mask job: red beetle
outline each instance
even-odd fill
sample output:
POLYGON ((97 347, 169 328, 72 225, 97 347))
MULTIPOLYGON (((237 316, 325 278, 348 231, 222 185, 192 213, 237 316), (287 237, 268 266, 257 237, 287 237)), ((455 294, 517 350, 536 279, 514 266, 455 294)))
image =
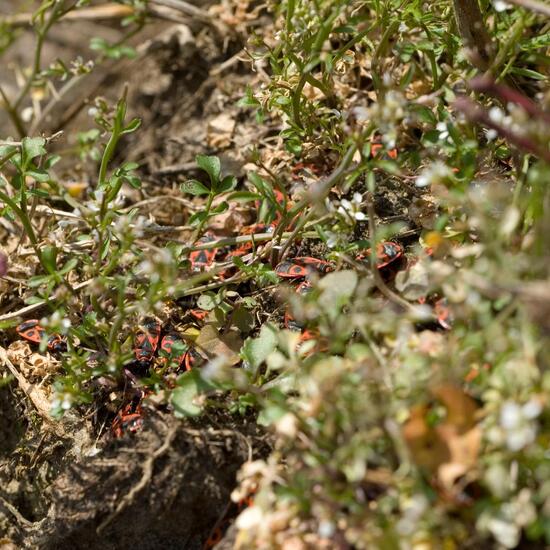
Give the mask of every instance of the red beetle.
POLYGON ((196 321, 200 321, 200 322, 204 321, 210 312, 206 310, 200 309, 196 308, 198 309, 192 309, 188 312, 196 321))
POLYGON ((163 362, 174 365, 178 368, 183 364, 186 355, 188 351, 189 347, 177 334, 173 333, 164 336, 160 345, 160 350, 164 352, 163 362), (175 343, 180 349, 179 354, 175 356, 174 347, 175 343))
MULTIPOLYGON (((376 265, 378 269, 382 269, 402 256, 404 252, 403 248, 399 243, 387 241, 388 242, 381 242, 377 244, 376 253, 376 265)), ((370 247, 366 252, 356 256, 356 260, 368 260, 371 253, 370 247)))
POLYGON ((327 273, 333 269, 333 265, 326 261, 310 257, 297 257, 283 261, 276 266, 275 271, 280 278, 301 278, 306 277, 313 272, 327 273))
MULTIPOLYGON (((190 253, 189 258, 193 271, 200 271, 210 266, 214 262, 218 249, 213 248, 211 249, 197 250, 190 253)), ((213 233, 207 231, 195 244, 197 245, 204 244, 217 240, 213 233)))
MULTIPOLYGON (((255 224, 250 226, 246 227, 241 230, 241 235, 252 235, 256 233, 272 233, 275 228, 275 224, 265 225, 267 224, 255 224)), ((230 253, 230 256, 242 256, 250 252, 255 248, 253 242, 247 242, 242 244, 236 249, 230 253)))
POLYGON ((134 343, 134 354, 138 362, 143 363, 147 363, 151 361, 159 343, 161 330, 160 322, 157 319, 149 318, 144 320, 144 321, 136 333, 134 343))
POLYGON ((187 371, 189 371, 195 367, 200 367, 204 361, 204 359, 194 348, 190 348, 186 353, 184 359, 184 364, 187 371))
POLYGON ((140 430, 143 424, 143 411, 141 405, 132 402, 123 407, 117 414, 111 425, 111 433, 116 438, 122 437, 125 431, 135 433, 140 430))
MULTIPOLYGON (((378 156, 381 151, 382 149, 383 151, 384 146, 380 141, 376 140, 371 144, 371 156, 374 158, 378 156)), ((394 160, 398 158, 398 152, 396 148, 394 148, 387 151, 387 153, 388 157, 394 160)))
MULTIPOLYGON (((40 344, 46 333, 45 329, 40 325, 38 320, 35 319, 24 322, 16 327, 16 331, 20 337, 34 343, 40 344)), ((52 334, 47 341, 47 348, 51 351, 57 352, 66 351, 67 348, 65 339, 61 336, 57 334, 52 334)))

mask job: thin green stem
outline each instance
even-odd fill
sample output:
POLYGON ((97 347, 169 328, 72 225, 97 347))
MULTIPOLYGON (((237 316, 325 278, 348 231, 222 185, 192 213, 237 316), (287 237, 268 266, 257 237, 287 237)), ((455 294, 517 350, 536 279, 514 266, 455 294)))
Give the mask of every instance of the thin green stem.
POLYGON ((31 223, 29 219, 24 210, 19 207, 13 199, 6 194, 0 190, 0 199, 12 209, 19 219, 23 226, 31 243, 37 252, 37 254, 41 260, 40 252, 37 248, 38 241, 35 233, 31 223))
POLYGON ((212 190, 208 196, 207 203, 205 209, 206 214, 200 223, 195 233, 193 240, 194 242, 198 240, 202 236, 202 232, 205 224, 209 217, 209 215, 212 205, 214 197, 214 192, 213 194, 212 190))

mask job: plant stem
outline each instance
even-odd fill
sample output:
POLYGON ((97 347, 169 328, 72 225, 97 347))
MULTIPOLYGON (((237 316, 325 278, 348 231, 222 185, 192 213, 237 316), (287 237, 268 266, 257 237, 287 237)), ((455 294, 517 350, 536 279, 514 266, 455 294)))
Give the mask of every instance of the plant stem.
POLYGON ((483 16, 479 7, 478 0, 453 0, 455 14, 458 30, 466 48, 471 51, 468 57, 471 64, 480 70, 485 71, 490 67, 493 56, 493 47, 490 36, 485 25, 483 16))
POLYGON ((213 201, 214 197, 214 193, 211 191, 208 197, 206 206, 205 211, 206 215, 204 217, 201 221, 197 229, 193 238, 193 242, 196 242, 202 236, 202 232, 205 224, 209 217, 209 215, 213 201))

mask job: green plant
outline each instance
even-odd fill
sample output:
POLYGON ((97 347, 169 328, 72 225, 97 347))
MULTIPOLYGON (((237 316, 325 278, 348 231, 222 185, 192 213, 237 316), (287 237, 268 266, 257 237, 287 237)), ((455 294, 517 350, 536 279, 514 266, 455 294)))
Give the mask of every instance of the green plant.
POLYGON ((218 196, 230 192, 235 188, 237 181, 234 176, 229 175, 222 178, 221 173, 221 164, 219 158, 214 156, 198 155, 196 158, 197 165, 208 175, 209 181, 207 185, 197 180, 188 180, 181 185, 181 191, 196 196, 206 196, 206 202, 204 210, 197 212, 189 218, 189 223, 193 225, 197 225, 196 234, 197 239, 202 236, 205 225, 210 218, 226 211, 230 205, 225 201, 220 202, 216 207, 212 207, 214 199, 218 196))

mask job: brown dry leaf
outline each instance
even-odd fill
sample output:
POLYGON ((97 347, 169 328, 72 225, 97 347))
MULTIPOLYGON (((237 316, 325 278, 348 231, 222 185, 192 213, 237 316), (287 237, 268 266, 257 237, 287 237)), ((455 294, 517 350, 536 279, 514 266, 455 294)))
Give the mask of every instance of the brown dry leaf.
POLYGON ((415 463, 419 466, 428 469, 431 473, 435 472, 440 465, 448 461, 450 457, 449 449, 445 443, 437 434, 434 428, 428 425, 426 418, 429 409, 427 405, 418 405, 411 409, 409 418, 403 427, 403 436, 408 446, 415 463))
POLYGON ((28 343, 20 340, 10 344, 6 351, 9 360, 13 363, 19 366, 19 369, 26 379, 42 379, 47 375, 58 371, 58 362, 48 355, 44 355, 37 353, 33 353, 28 343))
POLYGON ((207 135, 206 139, 209 146, 217 149, 226 147, 230 145, 236 123, 235 119, 229 113, 222 113, 215 118, 209 121, 207 129, 207 135))
POLYGON ((253 219, 253 215, 251 209, 248 207, 242 207, 235 203, 231 203, 227 211, 217 216, 211 221, 209 226, 212 231, 219 235, 232 235, 239 232, 243 227, 252 223, 253 219))
POLYGON ((480 450, 482 433, 480 428, 476 423, 476 415, 478 408, 477 403, 459 387, 447 383, 432 389, 433 395, 440 400, 447 410, 447 416, 444 422, 436 427, 437 435, 448 447, 450 454, 450 460, 439 467, 438 474, 439 481, 445 489, 451 491, 456 480, 475 467, 480 450))
POLYGON ((207 324, 201 330, 196 342, 197 346, 208 355, 209 358, 213 358, 223 356, 227 364, 232 366, 237 364, 241 361, 238 352, 242 345, 242 341, 237 333, 231 332, 225 335, 221 335, 213 325, 207 324))
POLYGON ((7 349, 7 352, 9 360, 18 365, 20 363, 26 360, 32 353, 30 346, 28 343, 22 340, 18 340, 11 343, 7 349))
POLYGON ((468 430, 475 425, 475 418, 478 407, 475 401, 463 391, 460 387, 450 384, 442 384, 431 389, 431 393, 447 408, 447 414, 444 424, 449 424, 455 427, 459 431, 464 431, 468 430))
POLYGON ((415 462, 435 474, 439 483, 443 489, 452 492, 457 479, 475 468, 481 446, 481 429, 476 423, 476 418, 478 407, 475 401, 460 388, 451 384, 442 384, 431 389, 434 397, 439 400, 446 409, 446 416, 443 422, 433 427, 427 424, 426 415, 429 409, 427 405, 418 405, 411 410, 409 419, 403 427, 403 435, 415 462))

